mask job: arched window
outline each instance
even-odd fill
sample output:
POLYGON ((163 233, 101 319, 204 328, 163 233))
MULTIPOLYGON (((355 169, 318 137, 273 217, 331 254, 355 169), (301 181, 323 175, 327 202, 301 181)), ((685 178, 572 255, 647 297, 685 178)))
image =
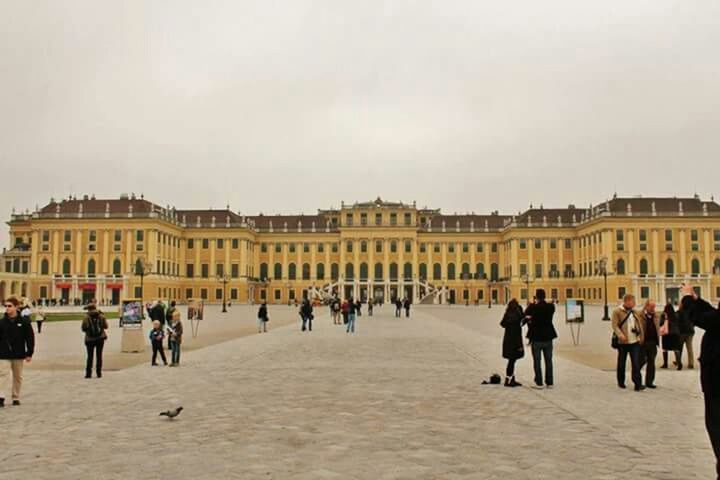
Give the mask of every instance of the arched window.
POLYGON ((268 264, 266 263, 261 263, 260 266, 260 280, 264 280, 268 279, 269 275, 268 268, 268 264))
POLYGON ((302 279, 305 280, 309 280, 310 278, 310 267, 309 263, 304 263, 302 267, 302 279))
POLYGON ((382 281, 383 279, 383 264, 381 263, 376 263, 374 269, 374 279, 377 281, 382 281))
POLYGON ((691 262, 691 274, 694 276, 698 276, 700 273, 700 261, 696 258, 694 258, 691 262))
POLYGON ((470 267, 469 263, 463 263, 461 267, 462 279, 469 279, 470 277, 470 267))
POLYGON ((331 266, 331 280, 336 282, 339 278, 339 265, 336 263, 332 263, 331 266))
POLYGON ((397 280, 398 278, 398 267, 397 263, 391 263, 389 267, 389 276, 391 281, 393 280, 397 280))
POLYGON ((368 267, 367 263, 364 262, 360 264, 360 279, 364 281, 368 279, 368 267))
POLYGON ((280 263, 276 263, 274 266, 274 276, 273 278, 277 280, 282 278, 282 264, 280 263))
POLYGON ((499 278, 499 268, 497 263, 492 263, 491 266, 491 280, 497 281, 499 278))
POLYGON ((624 275, 625 273, 625 262, 623 258, 617 260, 616 265, 616 273, 619 275, 624 275))
POLYGON ((345 279, 348 280, 353 280, 354 278, 354 265, 351 263, 347 263, 346 266, 345 275, 345 279))
POLYGON ((669 259, 666 260, 665 269, 667 278, 668 277, 673 277, 674 275, 674 264, 673 260, 669 258, 669 259))
POLYGON ((295 280, 296 278, 296 267, 295 263, 290 263, 288 266, 288 279, 291 280, 295 280))
POLYGON ((116 258, 113 262, 113 274, 116 275, 120 275, 122 272, 122 264, 120 259, 116 258))
POLYGON ((640 275, 648 275, 648 261, 644 258, 640 260, 639 269, 639 271, 640 275))
POLYGON ((441 279, 442 269, 441 271, 441 266, 438 262, 433 265, 433 280, 439 280, 441 279))
POLYGON ((88 262, 87 267, 87 274, 90 275, 95 275, 96 271, 96 263, 94 259, 90 259, 88 262))
POLYGON ((449 263, 447 267, 447 279, 450 280, 455 280, 456 273, 455 270, 455 264, 453 263, 449 263))
POLYGON ((44 275, 48 275, 49 273, 49 262, 47 259, 43 259, 41 262, 41 274, 44 275))
POLYGON ((324 264, 322 263, 318 263, 316 267, 316 278, 319 280, 324 280, 325 274, 324 264))
POLYGON ((70 259, 65 258, 63 262, 62 267, 62 271, 64 275, 69 275, 71 272, 71 263, 70 259))
POLYGON ((412 264, 408 262, 404 263, 403 276, 406 279, 412 279, 413 275, 412 268, 412 264))
POLYGON ((427 266, 425 263, 421 263, 419 266, 419 278, 422 280, 427 280, 427 266))
POLYGON ((481 279, 484 278, 485 274, 485 268, 483 263, 477 263, 476 267, 476 271, 477 277, 481 279))

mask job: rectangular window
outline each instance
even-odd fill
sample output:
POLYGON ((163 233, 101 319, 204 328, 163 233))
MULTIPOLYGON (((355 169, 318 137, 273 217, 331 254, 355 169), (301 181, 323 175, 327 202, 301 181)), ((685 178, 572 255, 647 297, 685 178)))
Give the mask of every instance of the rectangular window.
POLYGON ((520 239, 519 242, 519 249, 525 249, 527 248, 527 244, 525 239, 520 239))
POLYGON ((144 250, 143 244, 140 244, 140 243, 136 245, 136 251, 138 251, 139 252, 144 250))
POLYGON ((420 243, 419 249, 420 253, 426 253, 427 249, 426 243, 422 242, 423 243, 420 243))
POLYGON ((216 288, 215 295, 216 300, 222 300, 223 296, 223 289, 221 288, 216 288))
POLYGON ((535 277, 537 278, 541 278, 543 275, 543 269, 542 264, 538 264, 540 263, 536 264, 535 265, 535 277))
POLYGON ((230 291, 230 299, 233 300, 237 300, 238 298, 238 289, 234 288, 233 287, 230 291))
POLYGON ((571 249, 572 247, 572 239, 565 239, 564 241, 564 245, 565 249, 571 249))
POLYGON ((134 296, 137 298, 140 298, 141 296, 142 289, 138 286, 137 286, 134 288, 135 294, 134 296))
POLYGON ((88 234, 88 241, 91 242, 96 242, 97 240, 97 232, 94 230, 90 230, 88 234))
POLYGON ((720 230, 714 230, 713 234, 714 238, 714 250, 716 251, 720 251, 720 230))
POLYGON ((527 300, 528 298, 528 291, 526 288, 522 288, 520 292, 521 301, 522 300, 527 300))
POLYGON ((410 241, 406 241, 405 244, 405 253, 411 253, 412 251, 412 242, 410 241))
POLYGON ((498 246, 496 242, 493 242, 491 245, 491 252, 493 253, 497 253, 498 249, 498 246))
POLYGON ((673 240, 673 233, 671 229, 666 229, 665 232, 665 241, 668 242, 672 242, 673 240))
POLYGON ((239 239, 235 238, 233 239, 232 240, 232 249, 238 249, 239 247, 239 239))
POLYGON ((624 251, 624 244, 622 243, 617 243, 617 251, 624 251))
POLYGON ((42 241, 45 242, 49 242, 50 237, 49 232, 50 231, 43 231, 42 234, 42 241))
POLYGON ((261 244, 261 253, 267 253, 268 251, 268 247, 267 243, 263 242, 261 244))
POLYGON ((643 229, 639 230, 639 241, 642 242, 646 242, 647 240, 647 231, 643 229))
POLYGON ((541 249, 542 247, 542 241, 539 239, 535 239, 534 242, 534 248, 537 249, 541 249))
POLYGON ((281 290, 279 289, 275 289, 274 292, 274 297, 275 301, 280 301, 281 297, 281 290))
POLYGON ((346 225, 348 226, 352 226, 353 224, 353 215, 349 213, 350 214, 346 214, 346 225))
POLYGON ((566 298, 572 298, 573 296, 573 289, 571 288, 566 288, 565 293, 566 298))
POLYGON ((383 247, 383 242, 379 240, 375 242, 375 252, 378 253, 382 253, 383 247))
POLYGON ((626 293, 626 288, 624 287, 619 287, 618 290, 618 299, 621 300, 622 300, 626 293))
POLYGON ((365 241, 361 241, 360 244, 360 252, 363 253, 367 253, 367 242, 365 241))
POLYGON ((641 295, 640 295, 642 299, 648 299, 650 295, 650 290, 648 286, 642 286, 640 291, 641 295))
POLYGON ((440 244, 436 242, 433 246, 433 252, 436 253, 440 253, 440 244))
POLYGON ((397 225, 397 213, 391 213, 390 216, 390 225, 394 226, 397 225))
POLYGON ((72 232, 69 230, 65 230, 64 233, 64 242, 71 242, 72 240, 72 232))
POLYGON ((405 213, 404 216, 404 222, 405 226, 410 226, 411 224, 411 214, 409 213, 405 213))
POLYGON ((622 230, 616 230, 616 241, 619 242, 624 242, 624 231, 622 230))
POLYGON ((234 278, 238 278, 239 276, 239 264, 235 263, 234 262, 231 266, 231 277, 234 278))
POLYGON ((462 252, 464 253, 468 253, 469 251, 469 244, 466 242, 465 241, 462 245, 462 252))
POLYGON ((200 292, 201 298, 203 300, 207 300, 208 298, 208 289, 206 288, 202 288, 200 292))
POLYGON ((139 242, 143 242, 144 240, 144 231, 142 230, 137 230, 136 233, 136 241, 139 242))
POLYGON ((550 249, 556 249, 557 247, 557 240, 555 239, 550 239, 550 249))
POLYGON ((224 240, 222 239, 217 239, 216 241, 217 249, 223 249, 224 247, 224 240))
POLYGON ((455 253, 455 244, 453 243, 449 243, 448 246, 448 253, 455 253))
POLYGON ((309 243, 303 243, 303 252, 305 253, 309 253, 310 251, 310 247, 309 243))
POLYGON ((558 299, 558 290, 557 288, 553 288, 552 290, 551 288, 551 298, 554 299, 558 299))
POLYGON ((527 275, 527 264, 523 263, 522 263, 519 265, 520 269, 520 275, 522 276, 527 275))
POLYGON ((275 247, 275 253, 282 253, 282 244, 280 243, 275 243, 274 249, 275 247))
POLYGON ((318 243, 317 246, 317 252, 320 253, 324 253, 324 243, 318 243))
POLYGON ((295 291, 293 290, 289 290, 289 298, 290 300, 294 300, 295 298, 295 291))
POLYGON ((289 253, 296 253, 296 244, 294 243, 289 243, 288 245, 289 253))
POLYGON ((193 278, 194 276, 194 264, 190 264, 190 263, 186 265, 186 276, 189 278, 193 278))
POLYGON ((216 271, 216 276, 218 276, 220 277, 224 275, 224 266, 222 263, 218 263, 217 265, 216 263, 216 268, 215 273, 216 271))
POLYGON ((188 239, 187 242, 187 248, 190 249, 194 249, 194 240, 192 239, 188 239))
POLYGON ((477 291, 477 298, 479 301, 483 301, 484 299, 484 290, 480 289, 478 290, 477 291))
POLYGON ((393 240, 390 244, 390 252, 393 253, 397 253, 397 242, 393 240))
POLYGON ((365 213, 361 213, 361 224, 362 226, 366 226, 367 224, 367 214, 365 213))
POLYGON ((331 244, 331 252, 334 253, 338 253, 339 249, 339 247, 337 242, 335 242, 331 244))
POLYGON ((186 299, 192 299, 193 297, 193 289, 191 288, 186 288, 185 295, 186 295, 186 299))
POLYGON ((209 264, 204 263, 204 264, 201 265, 201 274, 202 278, 209 278, 209 264))
POLYGON ((209 247, 209 239, 205 238, 206 239, 202 239, 202 248, 204 249, 208 249, 209 247))
POLYGON ((376 213, 375 218, 375 225, 382 225, 382 214, 380 213, 376 213))
POLYGON ((476 252, 479 253, 483 253, 484 249, 483 243, 478 242, 476 245, 476 252))

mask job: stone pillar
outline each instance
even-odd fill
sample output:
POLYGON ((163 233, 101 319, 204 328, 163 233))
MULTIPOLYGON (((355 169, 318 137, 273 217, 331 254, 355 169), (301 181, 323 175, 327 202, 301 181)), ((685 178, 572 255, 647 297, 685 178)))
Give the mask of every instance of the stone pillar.
POLYGON ((209 270, 209 277, 213 278, 217 275, 216 266, 216 256, 217 238, 211 238, 209 242, 210 251, 209 270))
POLYGON ((389 287, 390 283, 389 260, 389 247, 390 247, 388 239, 384 237, 383 242, 383 250, 384 260, 383 273, 385 288, 385 303, 389 303, 389 287))
POLYGON ((288 247, 287 243, 282 243, 282 279, 287 281, 288 277, 288 247))
POLYGON ((680 245, 680 259, 679 272, 676 272, 682 275, 685 275, 689 273, 687 263, 687 254, 686 241, 687 231, 683 228, 679 229, 680 245))
POLYGON ((519 277, 519 269, 518 246, 518 239, 512 239, 510 242, 510 249, 509 256, 511 265, 512 273, 512 279, 519 277))
MULTIPOLYGON (((132 259, 134 247, 134 230, 124 230, 126 240, 125 245, 125 255, 126 259, 125 264, 125 275, 132 275, 134 268, 134 263, 132 259)), ((133 295, 134 297, 134 292, 125 292, 130 299, 133 295)))
MULTIPOLYGON (((627 272, 629 275, 633 275, 636 273, 635 250, 635 229, 627 229, 627 240, 629 257, 628 258, 627 272)), ((641 297, 636 295, 638 299, 641 297)))
MULTIPOLYGON (((53 230, 51 234, 52 238, 52 254, 51 269, 50 274, 60 273, 59 257, 60 247, 60 230, 53 230)), ((53 292, 55 287, 53 281, 53 292)), ((56 297, 53 293, 53 298, 57 298, 56 297)))
POLYGON ((100 273, 107 275, 112 274, 112 270, 109 264, 110 244, 109 238, 110 236, 110 232, 107 228, 102 231, 103 238, 102 243, 102 264, 100 269, 100 273))
POLYGON ((82 257, 82 230, 77 229, 79 230, 75 230, 75 259, 74 266, 75 274, 78 275, 82 273, 85 269, 81 267, 82 257))
POLYGON ((446 282, 447 280, 447 251, 448 245, 444 240, 441 244, 441 281, 446 282))
POLYGON ((711 233, 710 229, 703 229, 703 243, 704 261, 704 265, 701 270, 701 272, 713 273, 713 263, 711 259, 711 252, 715 246, 712 241, 711 233))
POLYGON ((659 258, 660 248, 658 236, 658 229, 652 229, 652 251, 653 273, 656 275, 660 275, 660 271, 659 258))
MULTIPOLYGON (((36 275, 39 273, 38 262, 38 253, 40 249, 40 239, 38 230, 33 230, 31 234, 31 259, 30 264, 29 271, 31 275, 36 275)), ((30 292, 28 292, 28 296, 30 296, 30 292)))
MULTIPOLYGON (((548 243, 549 241, 546 237, 541 240, 542 244, 543 258, 542 268, 543 272, 543 277, 547 277, 549 274, 549 247, 548 243)), ((559 291, 558 294, 559 297, 559 291)))
POLYGON ((316 252, 317 248, 317 243, 313 243, 311 246, 310 272, 310 278, 313 285, 314 285, 317 278, 316 274, 317 270, 316 252))

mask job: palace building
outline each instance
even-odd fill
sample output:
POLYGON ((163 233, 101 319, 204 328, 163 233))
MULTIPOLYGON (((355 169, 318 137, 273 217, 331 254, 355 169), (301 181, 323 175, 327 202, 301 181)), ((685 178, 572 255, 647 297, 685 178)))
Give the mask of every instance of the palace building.
POLYGON ((603 303, 606 283, 608 302, 615 305, 625 293, 634 293, 638 299, 675 300, 682 281, 698 286, 703 296, 715 302, 720 296, 720 206, 712 199, 615 197, 584 209, 571 205, 566 208, 531 207, 515 216, 501 213, 452 215, 415 205, 381 200, 341 205, 339 209, 319 210, 315 215, 242 215, 228 209, 190 210, 162 207, 141 197, 124 195, 110 200, 87 196, 54 201, 32 212, 13 213, 8 223, 11 245, 0 257, 0 299, 12 293, 33 299, 116 302, 124 298, 203 299, 209 302, 248 302, 289 303, 301 298, 324 299, 336 292, 341 296, 388 301, 398 296, 409 297, 415 303, 500 303, 514 297, 524 301, 537 288, 544 288, 553 299, 583 298, 590 303, 603 303))

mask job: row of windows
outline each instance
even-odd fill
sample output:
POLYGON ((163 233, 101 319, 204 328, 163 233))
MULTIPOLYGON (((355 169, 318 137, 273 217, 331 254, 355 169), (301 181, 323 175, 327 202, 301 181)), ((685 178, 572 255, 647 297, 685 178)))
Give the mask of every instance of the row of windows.
MULTIPOLYGON (((446 280, 478 278, 477 279, 487 278, 484 263, 477 263, 474 271, 471 271, 471 265, 463 262, 459 276, 456 272, 456 267, 454 263, 448 263, 446 269, 446 280)), ((298 276, 296 263, 290 263, 285 273, 282 263, 274 263, 272 278, 277 279, 286 278, 294 281, 298 276), (286 272, 287 277, 283 276, 286 272)), ((374 274, 372 278, 379 281, 384 279, 384 265, 377 262, 374 266, 374 274)), ((326 275, 325 264, 319 262, 315 267, 315 277, 319 280, 324 280, 326 275)), ((311 267, 310 263, 304 263, 301 268, 301 280, 311 280, 311 267)), ((345 267, 344 277, 348 280, 355 279, 355 265, 349 262, 345 267)), ((370 279, 368 264, 363 262, 359 266, 359 278, 365 280, 370 279)), ((399 278, 399 266, 395 263, 389 263, 389 279, 395 280, 399 278)), ((414 275, 412 264, 408 262, 403 265, 403 278, 411 279, 414 275)), ((418 266, 418 275, 420 279, 428 279, 428 265, 421 262, 418 266)), ((440 263, 434 263, 432 280, 442 280, 442 267, 440 263)), ((268 264, 263 262, 260 266, 260 278, 265 279, 271 278, 268 264)), ((338 263, 331 263, 330 268, 330 279, 335 280, 339 278, 339 267, 338 263)), ((497 263, 491 263, 491 280, 497 280, 498 274, 498 267, 497 263)))
MULTIPOLYGON (((213 240, 217 249, 225 249, 225 239, 219 238, 213 240)), ((232 249, 238 249, 240 244, 240 240, 236 238, 231 238, 233 239, 229 239, 229 243, 232 249)), ((210 246, 211 239, 206 239, 199 240, 202 249, 208 249, 210 246)), ((187 249, 195 249, 195 239, 187 239, 187 249)))
MULTIPOLYGON (((531 241, 534 248, 537 249, 542 249, 542 239, 519 239, 518 243, 519 245, 519 249, 524 250, 528 248, 528 242, 531 241)), ((549 241, 549 249, 557 249, 558 239, 552 238, 549 241)), ((564 249, 572 249, 572 239, 564 239, 564 249)))

